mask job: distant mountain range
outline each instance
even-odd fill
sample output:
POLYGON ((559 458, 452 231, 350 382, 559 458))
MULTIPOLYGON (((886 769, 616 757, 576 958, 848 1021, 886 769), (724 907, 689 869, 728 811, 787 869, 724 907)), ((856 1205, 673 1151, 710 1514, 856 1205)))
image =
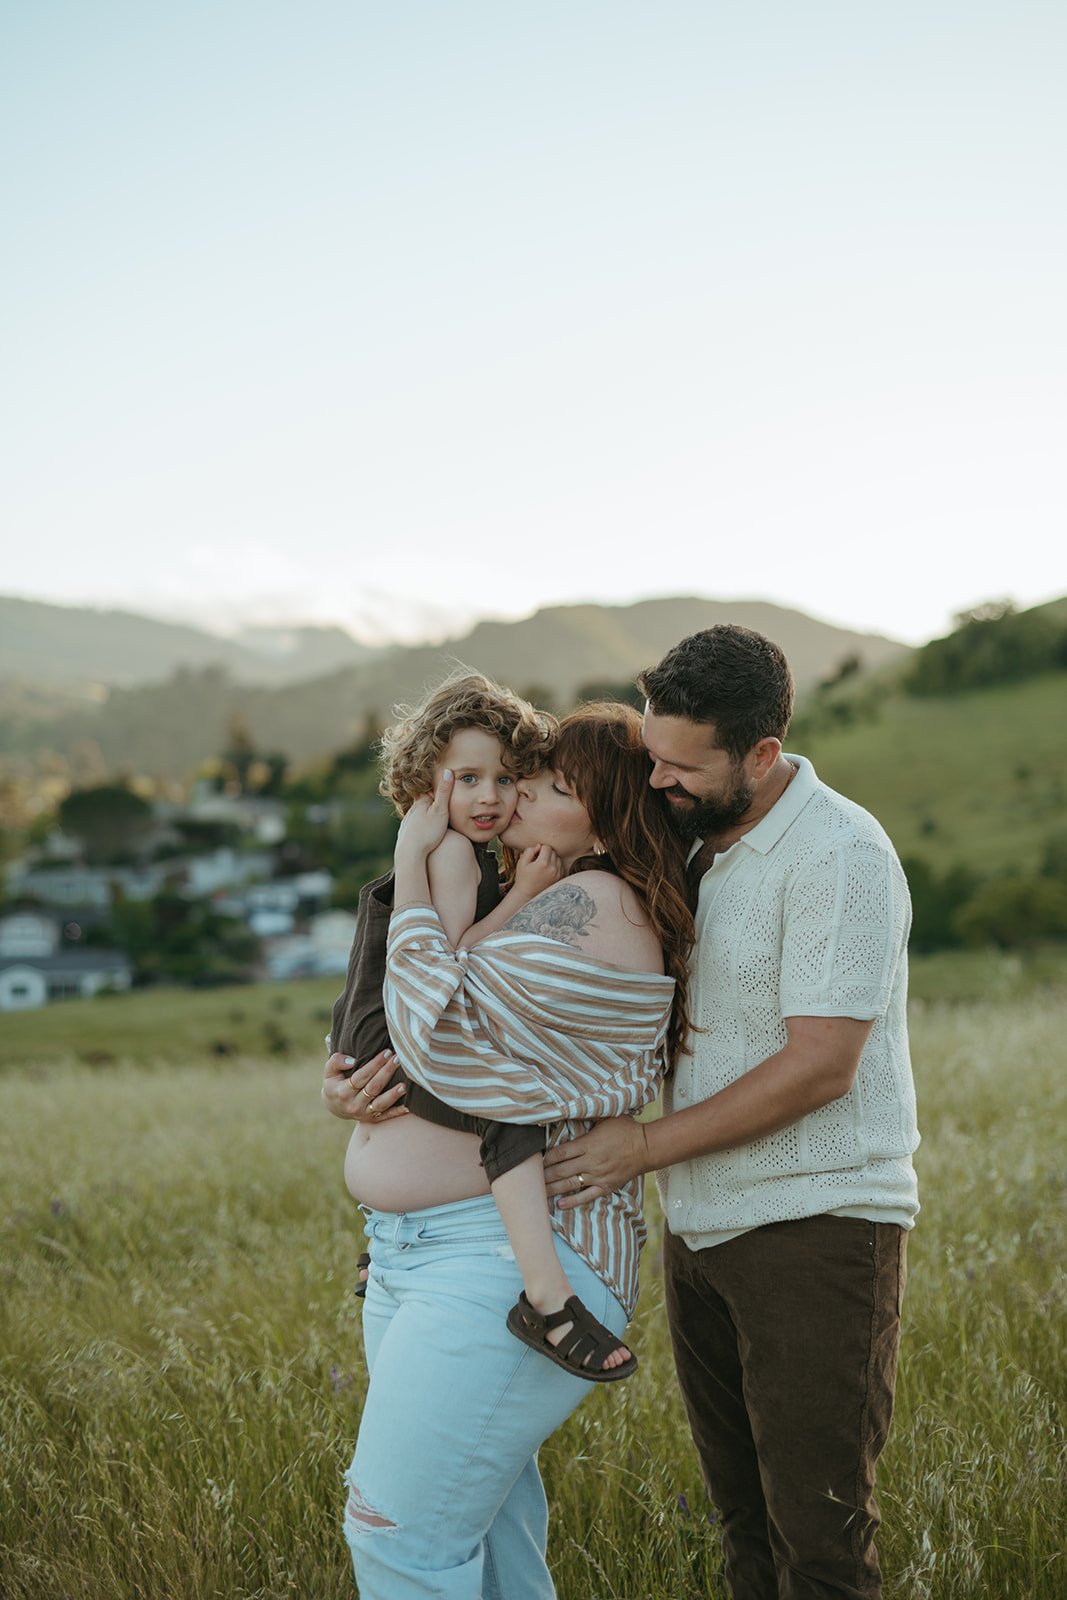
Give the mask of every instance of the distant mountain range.
POLYGON ((882 667, 909 650, 900 641, 832 626, 790 609, 756 601, 729 603, 682 596, 619 607, 588 605, 550 607, 517 622, 482 622, 466 635, 441 644, 372 650, 335 628, 260 630, 235 640, 123 612, 99 612, 0 598, 0 752, 8 766, 36 765, 43 752, 74 762, 70 775, 84 782, 84 767, 99 772, 125 769, 183 777, 222 747, 228 717, 243 714, 258 747, 282 751, 303 762, 353 742, 371 718, 387 720, 394 703, 418 698, 427 686, 460 661, 564 709, 590 683, 626 683, 686 634, 725 620, 754 628, 779 641, 789 658, 802 693, 854 656, 867 670, 882 667))
POLYGON ((233 637, 224 637, 190 626, 124 611, 61 606, 11 597, 0 597, 0 678, 70 689, 87 683, 118 687, 165 681, 177 668, 222 665, 240 681, 265 684, 287 683, 324 674, 369 658, 380 651, 361 643, 339 627, 297 625, 290 628, 248 627, 233 637))

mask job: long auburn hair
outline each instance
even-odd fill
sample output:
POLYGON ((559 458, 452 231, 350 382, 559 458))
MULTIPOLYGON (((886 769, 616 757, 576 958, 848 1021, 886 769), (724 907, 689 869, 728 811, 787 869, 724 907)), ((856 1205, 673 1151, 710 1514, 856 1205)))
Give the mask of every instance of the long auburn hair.
POLYGON ((580 858, 571 871, 593 868, 612 870, 634 889, 646 911, 652 929, 662 945, 665 971, 677 983, 667 1039, 667 1067, 672 1067, 679 1052, 685 1048, 690 1026, 688 1003, 688 959, 695 937, 693 914, 686 903, 685 848, 671 829, 660 796, 649 786, 649 758, 643 742, 641 718, 634 708, 620 702, 591 702, 563 717, 550 763, 572 787, 585 808, 605 854, 580 858))

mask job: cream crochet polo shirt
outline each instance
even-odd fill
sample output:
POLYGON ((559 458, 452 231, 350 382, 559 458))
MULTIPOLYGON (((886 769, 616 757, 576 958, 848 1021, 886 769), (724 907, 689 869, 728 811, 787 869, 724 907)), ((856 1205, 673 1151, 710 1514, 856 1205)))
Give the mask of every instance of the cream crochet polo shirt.
POLYGON ((919 1202, 911 1154, 919 1142, 906 1025, 907 957, 910 903, 906 880, 890 840, 871 814, 821 783, 809 760, 789 755, 798 773, 766 816, 715 860, 701 881, 691 971, 691 1018, 704 1031, 691 1036, 692 1055, 681 1055, 664 1092, 664 1112, 680 1111, 712 1095, 787 1044, 786 1016, 875 1019, 849 1093, 776 1133, 740 1147, 675 1164, 656 1175, 667 1225, 695 1251, 764 1224, 826 1213, 913 1225, 919 1202))

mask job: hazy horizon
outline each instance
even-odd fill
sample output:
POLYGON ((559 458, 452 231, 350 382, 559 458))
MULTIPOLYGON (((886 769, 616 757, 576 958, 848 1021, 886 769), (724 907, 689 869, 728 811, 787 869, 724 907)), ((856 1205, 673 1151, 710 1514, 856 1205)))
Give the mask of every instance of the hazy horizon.
MULTIPOLYGON (((938 634, 911 640, 878 628, 866 628, 852 620, 755 594, 726 595, 679 591, 671 594, 642 595, 631 599, 602 601, 588 596, 541 603, 519 613, 479 612, 449 628, 428 626, 426 631, 418 632, 412 619, 406 634, 385 632, 385 617, 380 630, 362 631, 343 617, 332 621, 279 615, 274 621, 253 618, 224 620, 196 616, 194 610, 168 612, 121 602, 56 600, 39 595, 8 593, 0 594, 0 601, 8 599, 104 614, 113 612, 162 623, 189 627, 223 639, 239 641, 257 632, 279 636, 305 628, 339 628, 359 644, 383 648, 393 644, 433 646, 462 638, 483 622, 521 622, 544 610, 570 606, 601 606, 621 609, 653 600, 695 600, 723 606, 769 606, 797 613, 822 624, 907 645, 921 645, 938 634)), ((1063 594, 1054 594, 1032 603, 1039 605, 1063 598, 1063 594)), ((942 632, 949 632, 953 622, 949 617, 942 632)), ((1004 595, 990 599, 1010 599, 1004 595)))

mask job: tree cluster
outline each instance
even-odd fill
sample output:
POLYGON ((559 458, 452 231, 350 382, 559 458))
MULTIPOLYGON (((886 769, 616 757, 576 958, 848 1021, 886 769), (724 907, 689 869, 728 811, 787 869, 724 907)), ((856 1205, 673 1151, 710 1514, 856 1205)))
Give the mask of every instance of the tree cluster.
POLYGON ((80 842, 86 861, 91 864, 122 864, 138 858, 138 845, 147 837, 153 826, 153 812, 150 804, 123 782, 113 782, 71 791, 58 806, 56 820, 64 833, 80 842))
POLYGON ((245 981, 253 977, 259 951, 259 941, 241 920, 217 913, 208 902, 188 899, 174 892, 164 892, 149 902, 119 898, 113 903, 108 921, 92 931, 87 941, 122 950, 132 964, 136 983, 165 982, 204 987, 245 981))
POLYGON ((1043 942, 1067 939, 1067 829, 1049 836, 1038 872, 1026 874, 1014 871, 983 877, 964 865, 955 865, 939 876, 923 858, 908 857, 903 862, 911 893, 913 909, 911 949, 923 953, 946 949, 994 946, 1005 949, 1026 948, 1043 942))
POLYGON ((996 685, 1017 683, 1047 672, 1067 669, 1067 629, 1045 611, 1017 612, 1010 601, 989 603, 956 616, 954 632, 917 650, 902 681, 904 689, 916 696, 948 695, 996 685))
POLYGON ((226 745, 212 766, 211 778, 217 788, 231 793, 277 798, 283 794, 289 762, 288 756, 277 750, 259 750, 241 711, 234 711, 228 719, 226 745))

